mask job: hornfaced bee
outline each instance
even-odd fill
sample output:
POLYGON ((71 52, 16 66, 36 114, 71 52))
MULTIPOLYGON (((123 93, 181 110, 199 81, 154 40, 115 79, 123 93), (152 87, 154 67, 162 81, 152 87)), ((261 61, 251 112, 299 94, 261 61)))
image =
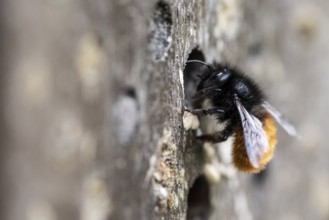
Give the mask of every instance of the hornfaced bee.
POLYGON ((276 127, 273 118, 280 124, 289 135, 297 136, 297 132, 293 125, 278 111, 267 102, 263 93, 256 83, 237 69, 229 66, 216 63, 210 65, 198 60, 188 60, 188 65, 192 64, 202 66, 198 71, 200 80, 197 87, 196 93, 191 100, 193 108, 184 108, 184 110, 199 116, 211 115, 215 117, 216 122, 225 125, 223 129, 210 134, 204 134, 196 138, 202 141, 216 143, 226 141, 228 137, 233 136, 232 162, 240 170, 248 172, 256 173, 264 169, 266 165, 272 157, 276 143, 276 127))

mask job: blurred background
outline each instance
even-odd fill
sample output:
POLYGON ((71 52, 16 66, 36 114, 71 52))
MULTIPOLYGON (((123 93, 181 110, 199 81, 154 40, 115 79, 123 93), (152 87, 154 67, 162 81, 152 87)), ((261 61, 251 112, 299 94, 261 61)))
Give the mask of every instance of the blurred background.
MULTIPOLYGON (((158 15, 154 10, 157 1, 65 0, 52 1, 30 0, 2 0, 0 4, 0 138, 0 196, 0 219, 16 220, 20 219, 34 220, 80 219, 87 220, 124 219, 153 219, 147 213, 152 213, 154 201, 151 190, 144 185, 146 173, 150 170, 149 158, 155 151, 163 124, 171 124, 177 146, 183 145, 179 136, 183 133, 181 123, 175 127, 176 113, 160 114, 167 103, 180 107, 182 96, 179 80, 179 75, 190 52, 197 47, 202 51, 207 61, 224 60, 236 65, 262 85, 271 103, 295 124, 301 136, 300 140, 290 137, 282 130, 278 128, 278 143, 274 158, 264 172, 254 175, 239 173, 239 194, 231 194, 238 199, 221 202, 221 186, 231 184, 226 178, 212 188, 214 198, 212 216, 198 219, 211 219, 249 219, 270 220, 329 219, 329 148, 326 143, 329 121, 327 116, 329 104, 329 2, 324 0, 253 0, 159 1, 169 5, 164 9, 165 19, 159 21, 168 32, 160 32, 157 40, 149 42, 150 20, 158 15), (225 210, 231 207, 239 214, 225 215, 225 210), (173 84, 180 89, 167 89, 173 84), (176 101, 171 92, 180 96, 176 101), (154 92, 157 87, 166 91, 154 92), (243 201, 233 205, 233 201, 243 201)), ((183 213, 187 210, 185 205, 172 211, 183 213)), ((180 201, 188 201, 186 188, 180 201)), ((196 177, 186 171, 186 178, 196 177)), ((183 150, 178 146, 178 156, 183 150)), ((184 213, 176 218, 185 218, 184 213)), ((183 163, 178 166, 189 166, 183 163)))
MULTIPOLYGON (((291 138, 280 128, 278 132, 278 142, 275 156, 266 171, 252 178, 245 176, 249 181, 246 185, 246 191, 250 207, 256 219, 329 219, 329 150, 326 143, 328 117, 326 117, 329 105, 328 95, 329 81, 328 67, 329 45, 327 40, 329 32, 328 17, 326 12, 329 8, 328 2, 322 1, 268 1, 258 10, 245 15, 253 21, 254 29, 249 32, 250 42, 255 42, 249 46, 250 57, 243 58, 243 63, 251 74, 262 82, 271 102, 295 123, 301 135, 300 139, 291 138)), ((250 5, 247 7, 256 7, 256 2, 250 5)))

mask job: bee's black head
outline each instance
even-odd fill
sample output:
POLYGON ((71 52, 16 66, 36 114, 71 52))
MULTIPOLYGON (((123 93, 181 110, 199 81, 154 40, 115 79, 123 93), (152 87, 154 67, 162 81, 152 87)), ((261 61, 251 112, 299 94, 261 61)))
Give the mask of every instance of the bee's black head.
POLYGON ((213 88, 215 87, 220 88, 228 82, 231 77, 231 73, 230 69, 226 68, 221 68, 223 69, 215 70, 210 70, 207 76, 204 77, 199 84, 197 90, 200 90, 208 88, 213 88))
MULTIPOLYGON (((265 96, 255 82, 238 69, 231 66, 227 64, 217 63, 210 65, 198 60, 189 60, 188 63, 194 63, 199 64, 197 70, 194 68, 192 69, 198 73, 199 80, 197 80, 197 91, 206 90, 211 90, 218 91, 215 93, 221 96, 220 102, 223 102, 224 98, 228 102, 233 103, 233 99, 234 95, 237 95, 241 101, 241 102, 248 110, 254 106, 259 104, 263 101, 265 96), (220 89, 221 93, 217 93, 220 89)), ((218 97, 217 95, 213 101, 218 101, 218 97)))

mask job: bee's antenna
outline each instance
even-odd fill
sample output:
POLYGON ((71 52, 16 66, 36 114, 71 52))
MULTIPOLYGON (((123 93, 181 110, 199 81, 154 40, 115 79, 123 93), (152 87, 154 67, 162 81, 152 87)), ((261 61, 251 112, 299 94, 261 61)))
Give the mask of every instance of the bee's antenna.
POLYGON ((199 60, 187 60, 186 63, 199 63, 205 66, 209 69, 211 68, 204 62, 199 60))

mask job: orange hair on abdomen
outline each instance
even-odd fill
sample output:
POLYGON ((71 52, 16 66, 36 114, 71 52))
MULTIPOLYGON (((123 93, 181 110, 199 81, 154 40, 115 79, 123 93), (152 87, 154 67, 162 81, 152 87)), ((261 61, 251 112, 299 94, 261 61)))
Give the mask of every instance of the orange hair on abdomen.
POLYGON ((276 139, 276 127, 274 122, 272 118, 269 113, 265 113, 259 118, 262 123, 263 127, 267 137, 269 144, 268 150, 264 153, 263 157, 259 162, 259 168, 254 168, 251 164, 249 160, 247 155, 244 141, 243 130, 241 127, 235 129, 233 137, 234 139, 233 143, 232 156, 233 163, 237 169, 247 172, 256 173, 261 171, 271 159, 273 156, 274 151, 277 140, 276 139))

